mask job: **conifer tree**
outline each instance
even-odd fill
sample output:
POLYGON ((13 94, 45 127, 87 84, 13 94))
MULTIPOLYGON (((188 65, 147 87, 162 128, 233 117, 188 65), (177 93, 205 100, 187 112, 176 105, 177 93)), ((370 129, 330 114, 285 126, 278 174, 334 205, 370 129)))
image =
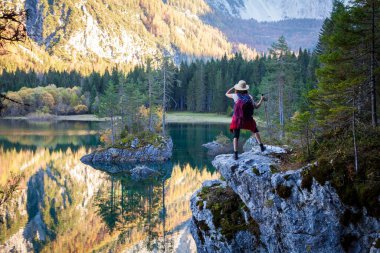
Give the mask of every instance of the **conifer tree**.
POLYGON ((110 119, 111 135, 111 140, 113 146, 115 144, 116 132, 115 126, 116 120, 117 115, 118 117, 119 111, 119 100, 117 92, 113 83, 110 81, 106 90, 105 91, 104 95, 100 96, 99 111, 98 115, 101 117, 109 117, 110 119))
POLYGON ((295 104, 299 98, 298 93, 300 83, 296 79, 296 58, 292 55, 284 37, 282 35, 277 42, 273 44, 269 51, 272 58, 268 59, 267 68, 268 73, 263 80, 261 86, 261 90, 268 94, 269 98, 268 104, 269 115, 274 115, 279 118, 276 120, 280 126, 280 139, 284 138, 285 134, 285 123, 286 119, 290 118, 295 111, 294 102, 295 104))
POLYGON ((164 57, 162 63, 160 72, 162 73, 158 79, 158 80, 161 85, 162 90, 162 108, 163 112, 162 119, 162 133, 165 137, 166 133, 166 115, 167 107, 172 99, 171 94, 176 80, 175 73, 175 67, 170 61, 168 57, 164 57))

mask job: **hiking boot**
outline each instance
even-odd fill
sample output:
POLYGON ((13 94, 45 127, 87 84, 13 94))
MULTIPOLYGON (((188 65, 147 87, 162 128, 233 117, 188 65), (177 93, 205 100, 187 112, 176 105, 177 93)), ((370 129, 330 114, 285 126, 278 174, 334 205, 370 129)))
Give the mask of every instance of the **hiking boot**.
POLYGON ((238 160, 238 152, 236 150, 234 153, 234 159, 237 160, 238 160))
POLYGON ((261 142, 260 146, 261 152, 263 152, 267 149, 266 148, 261 142))

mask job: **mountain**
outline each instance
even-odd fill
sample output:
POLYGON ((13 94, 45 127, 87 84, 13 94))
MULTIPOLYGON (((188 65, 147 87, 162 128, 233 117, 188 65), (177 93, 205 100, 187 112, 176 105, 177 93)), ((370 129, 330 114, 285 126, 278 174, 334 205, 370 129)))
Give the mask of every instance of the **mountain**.
POLYGON ((254 48, 261 52, 266 52, 273 42, 277 40, 282 35, 284 35, 291 49, 298 50, 300 47, 309 49, 313 49, 317 43, 320 30, 324 19, 330 15, 333 5, 333 0, 301 1, 303 0, 206 0, 212 11, 203 16, 203 20, 214 27, 216 27, 224 33, 231 42, 242 43, 254 48))
POLYGON ((299 0, 208 0, 208 2, 214 9, 232 16, 233 17, 245 20, 253 19, 260 22, 274 22, 289 19, 317 19, 321 20, 324 19, 330 15, 333 5, 333 0, 327 0, 305 1, 299 0))
POLYGON ((91 0, 76 1, 70 0, 15 0, 11 2, 28 10, 27 30, 30 40, 23 44, 10 45, 8 49, 10 54, 0 57, 0 67, 14 71, 18 68, 31 69, 45 71, 50 68, 59 70, 75 69, 88 74, 91 70, 103 71, 113 65, 127 70, 146 61, 147 58, 160 58, 164 55, 172 56, 175 62, 200 58, 222 57, 224 54, 231 55, 239 50, 247 58, 255 58, 258 54, 257 50, 263 52, 282 35, 286 37, 292 49, 305 48, 313 48, 317 41, 323 18, 329 15, 333 0, 308 1, 294 0, 269 1, 259 0, 147 0, 109 0, 105 1, 91 0), (258 22, 263 20, 277 22, 258 22), (298 19, 309 17, 312 19, 298 19))
MULTIPOLYGON (((147 58, 161 57, 165 55, 172 55, 176 62, 196 58, 220 57, 226 54, 232 54, 239 45, 235 45, 227 40, 226 36, 216 28, 206 24, 199 17, 209 11, 209 6, 202 0, 193 1, 189 3, 185 1, 170 1, 166 3, 160 0, 110 0, 106 1, 88 0, 81 1, 61 0, 54 1, 48 0, 14 0, 13 3, 24 7, 28 10, 27 31, 31 39, 28 43, 10 46, 10 54, 0 58, 0 66, 14 69, 16 65, 23 64, 30 68, 36 68, 41 71, 51 67, 58 69, 79 68, 84 71, 98 68, 103 69, 112 64, 133 66, 145 62, 147 58), (9 58, 12 54, 14 64, 10 63, 9 58)), ((246 48, 247 52, 251 53, 252 57, 256 56, 254 50, 246 48)))

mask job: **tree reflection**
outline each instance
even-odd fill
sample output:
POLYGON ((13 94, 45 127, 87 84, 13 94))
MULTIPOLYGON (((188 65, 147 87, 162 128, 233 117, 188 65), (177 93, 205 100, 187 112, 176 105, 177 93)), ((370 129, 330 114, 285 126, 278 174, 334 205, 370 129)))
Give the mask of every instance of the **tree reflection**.
MULTIPOLYGON (((108 183, 98 192, 95 203, 98 215, 103 219, 110 233, 116 230, 122 232, 122 235, 128 235, 133 228, 138 228, 142 229, 145 235, 144 245, 148 251, 159 251, 166 252, 173 247, 173 241, 167 239, 168 232, 166 228, 166 215, 167 217, 165 202, 165 188, 167 181, 171 174, 172 167, 171 163, 151 166, 149 167, 159 173, 141 180, 133 180, 129 173, 117 174, 110 174, 108 183)), ((100 170, 99 166, 94 165, 100 170)), ((112 164, 113 167, 118 165, 112 164)))

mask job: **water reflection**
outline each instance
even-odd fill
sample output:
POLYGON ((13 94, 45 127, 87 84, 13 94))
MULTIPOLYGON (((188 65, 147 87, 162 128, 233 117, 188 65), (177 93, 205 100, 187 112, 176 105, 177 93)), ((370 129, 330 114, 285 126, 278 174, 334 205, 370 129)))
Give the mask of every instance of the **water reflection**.
MULTIPOLYGON (((191 195, 200 185, 205 180, 218 178, 217 173, 212 173, 204 169, 193 168, 188 164, 182 167, 178 165, 173 166, 172 163, 159 164, 149 165, 150 169, 153 169, 158 172, 147 178, 139 180, 134 179, 129 172, 116 174, 109 174, 107 181, 99 191, 96 196, 95 201, 96 211, 107 226, 110 232, 117 231, 121 233, 122 239, 113 250, 121 250, 119 243, 124 246, 131 247, 132 251, 165 252, 173 252, 179 246, 178 243, 179 238, 175 236, 178 232, 184 230, 191 215, 189 204, 189 200, 191 195), (131 234, 138 235, 139 244, 131 238, 131 234)), ((93 165, 98 169, 104 170, 109 168, 110 164, 93 165)), ((125 170, 127 165, 121 165, 113 164, 112 167, 121 166, 120 170, 125 170)), ((189 245, 181 245, 181 247, 192 247, 189 245)))
MULTIPOLYGON (((160 173, 152 177, 138 181, 132 179, 129 173, 108 174, 103 165, 92 167, 81 163, 79 159, 99 144, 96 135, 71 134, 73 129, 78 132, 93 130, 91 125, 66 125, 67 129, 58 129, 56 133, 50 125, 37 126, 33 125, 31 129, 23 129, 30 126, 13 125, 8 123, 4 126, 0 121, 0 162, 0 184, 6 182, 11 172, 25 172, 25 179, 21 186, 21 190, 9 204, 0 211, 8 214, 0 225, 0 252, 7 252, 11 250, 29 252, 142 252, 169 252, 186 249, 190 252, 195 251, 187 229, 187 223, 191 215, 189 200, 193 192, 198 189, 203 181, 220 177, 209 165, 210 160, 200 145, 215 138, 226 126, 209 127, 211 126, 172 125, 169 130, 174 142, 173 158, 172 162, 148 166, 160 173), (44 136, 39 143, 34 136, 44 136)), ((123 171, 131 169, 123 167, 123 171)))
POLYGON ((167 183, 168 174, 164 167, 159 167, 156 174, 152 175, 145 179, 137 180, 133 180, 131 176, 127 173, 116 175, 110 175, 106 187, 102 188, 97 194, 95 204, 97 207, 97 212, 102 218, 110 231, 118 230, 125 234, 129 234, 132 228, 140 228, 140 232, 146 234, 145 245, 147 250, 150 251, 161 249, 165 250, 173 247, 173 242, 166 240, 167 231, 165 226, 167 217, 166 213, 165 198, 165 187, 167 183))
POLYGON ((100 122, 67 122, 63 121, 57 122, 32 122, 24 120, 0 120, 0 146, 4 149, 15 149, 18 151, 24 149, 33 150, 34 152, 38 148, 48 148, 55 151, 61 150, 66 151, 67 149, 76 150, 82 146, 91 147, 99 145, 98 130, 102 128, 104 123, 100 122))

